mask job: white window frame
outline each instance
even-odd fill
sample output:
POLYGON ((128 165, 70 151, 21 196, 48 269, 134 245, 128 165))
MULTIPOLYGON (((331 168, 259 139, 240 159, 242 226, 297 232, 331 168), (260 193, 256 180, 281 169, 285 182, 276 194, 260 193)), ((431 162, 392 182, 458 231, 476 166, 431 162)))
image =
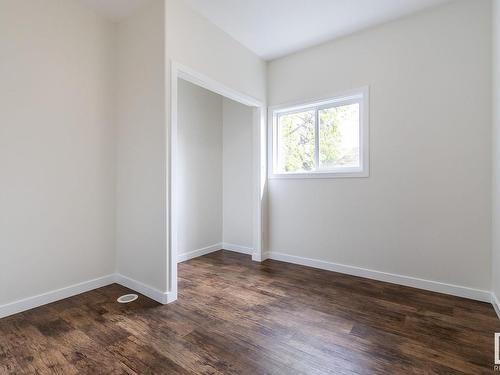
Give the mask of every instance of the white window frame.
MULTIPOLYGON (((269 179, 294 179, 317 178, 342 178, 369 177, 369 87, 366 86, 361 88, 329 96, 328 98, 308 100, 276 106, 269 107, 268 114, 268 163, 269 179), (289 114, 310 110, 315 110, 317 115, 318 110, 351 104, 358 103, 360 112, 360 145, 359 149, 360 155, 360 167, 346 168, 346 167, 300 172, 277 172, 278 158, 277 136, 278 128, 278 115, 289 114)), ((315 135, 316 139, 315 146, 316 147, 315 158, 316 165, 318 165, 319 151, 319 134, 318 129, 319 125, 317 117, 315 124, 316 128, 315 135)))

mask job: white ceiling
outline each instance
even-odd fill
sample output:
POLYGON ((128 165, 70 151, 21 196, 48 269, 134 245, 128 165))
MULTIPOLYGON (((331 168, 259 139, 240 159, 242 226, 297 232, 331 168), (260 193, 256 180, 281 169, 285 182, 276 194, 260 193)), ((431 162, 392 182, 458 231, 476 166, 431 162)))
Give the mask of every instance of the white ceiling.
POLYGON ((137 9, 150 0, 78 0, 83 4, 92 8, 99 13, 111 19, 116 21, 125 18, 131 14, 137 9))
POLYGON ((264 59, 269 60, 315 45, 385 22, 450 1, 451 0, 186 0, 192 8, 200 13, 232 37, 264 59))

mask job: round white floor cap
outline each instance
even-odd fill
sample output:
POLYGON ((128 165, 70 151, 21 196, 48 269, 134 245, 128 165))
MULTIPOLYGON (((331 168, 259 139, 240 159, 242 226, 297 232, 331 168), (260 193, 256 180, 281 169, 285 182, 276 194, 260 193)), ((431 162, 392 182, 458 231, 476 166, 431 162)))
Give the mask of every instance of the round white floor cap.
POLYGON ((138 299, 138 295, 136 294, 127 294, 122 296, 117 299, 117 302, 122 303, 129 303, 134 301, 138 299))

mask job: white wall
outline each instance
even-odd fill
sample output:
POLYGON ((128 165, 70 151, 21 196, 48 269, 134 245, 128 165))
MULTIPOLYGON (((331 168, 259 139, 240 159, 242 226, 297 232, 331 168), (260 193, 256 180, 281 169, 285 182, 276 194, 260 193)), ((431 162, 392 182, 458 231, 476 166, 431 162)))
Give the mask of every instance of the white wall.
POLYGON ((1 0, 0 5, 0 283, 0 305, 109 274, 114 273, 114 151, 112 78, 114 66, 113 25, 73 1, 1 0))
POLYGON ((166 286, 166 190, 165 77, 164 0, 153 0, 150 4, 119 24, 117 28, 117 119, 116 226, 117 267, 119 273, 165 292, 166 286))
POLYGON ((166 181, 169 163, 165 122, 170 123, 170 61, 174 60, 192 68, 238 91, 265 101, 266 89, 266 66, 264 62, 186 5, 183 0, 154 0, 153 5, 139 14, 134 15, 119 27, 119 53, 120 60, 119 75, 121 84, 118 111, 121 115, 119 122, 117 181, 117 247, 118 271, 136 280, 163 291, 167 291, 168 241, 169 213, 166 209, 168 192, 166 181))
MULTIPOLYGON (((266 96, 266 64, 254 54, 245 48, 214 25, 187 6, 183 0, 165 0, 166 49, 166 68, 167 72, 166 79, 166 117, 170 120, 170 61, 176 61, 197 71, 237 91, 248 95, 265 102, 266 96)), ((164 248, 157 247, 156 252, 164 254, 164 248)), ((169 276, 164 273, 161 277, 169 276)), ((169 191, 165 191, 166 196, 169 191)))
POLYGON ((371 88, 370 121, 371 173, 369 178, 319 180, 273 180, 269 182, 270 210, 270 251, 323 260, 490 291, 491 171, 491 12, 489 1, 460 1, 375 28, 271 62, 268 71, 268 104, 275 105, 303 99, 321 97, 366 85, 371 88))
POLYGON ((254 189, 253 174, 253 108, 240 104, 224 97, 223 102, 223 242, 229 244, 251 249, 253 245, 253 193, 254 189))
POLYGON ((209 247, 218 246, 223 242, 241 249, 252 249, 253 209, 253 162, 252 157, 253 109, 218 95, 181 79, 178 84, 178 199, 178 255, 183 259, 187 254, 209 247))
POLYGON ((218 95, 183 80, 179 80, 178 87, 178 195, 177 200, 179 216, 178 221, 178 254, 180 255, 221 243, 222 235, 222 199, 223 191, 222 180, 223 154, 222 133, 223 120, 222 107, 222 97, 218 95))
MULTIPOLYGON (((166 50, 167 58, 181 63, 235 90, 261 100, 265 100, 266 90, 266 66, 265 62, 211 23, 189 7, 183 0, 166 0, 166 50)), ((167 60, 167 71, 170 72, 170 67, 167 60)))
POLYGON ((493 149, 492 155, 493 169, 493 177, 492 204, 493 208, 492 235, 493 240, 492 247, 492 270, 493 282, 492 289, 497 300, 500 301, 500 0, 493 0, 493 77, 493 149))
MULTIPOLYGON (((164 126, 170 122, 170 59, 178 61, 236 90, 266 101, 266 63, 193 11, 181 0, 156 0, 116 27, 73 1, 3 0, 0 5, 0 176, 9 183, 0 183, 0 244, 2 271, 0 275, 0 304, 112 273, 117 267, 118 272, 163 291, 167 290, 167 137, 164 126)), ((269 105, 323 95, 371 84, 371 177, 369 179, 271 181, 270 250, 490 290, 490 237, 494 242, 493 270, 499 269, 497 188, 494 192, 494 229, 491 238, 491 102, 491 22, 489 1, 462 1, 395 22, 269 63, 269 105)), ((494 277, 495 291, 500 290, 500 277, 494 277)), ((498 126, 498 105, 495 119, 495 130, 498 126)))
POLYGON ((5 271, 0 274, 0 285, 19 285, 0 294, 0 303, 62 287, 116 271, 161 291, 167 291, 168 220, 167 203, 167 135, 165 129, 170 119, 170 59, 177 60, 239 91, 265 100, 265 63, 185 5, 182 0, 154 0, 118 25, 112 25, 73 1, 49 0, 43 2, 5 0, 0 3, 0 53, 1 137, 0 164, 2 175, 9 183, 0 185, 1 221, 0 247, 5 271), (23 270, 6 266, 23 264, 23 270))

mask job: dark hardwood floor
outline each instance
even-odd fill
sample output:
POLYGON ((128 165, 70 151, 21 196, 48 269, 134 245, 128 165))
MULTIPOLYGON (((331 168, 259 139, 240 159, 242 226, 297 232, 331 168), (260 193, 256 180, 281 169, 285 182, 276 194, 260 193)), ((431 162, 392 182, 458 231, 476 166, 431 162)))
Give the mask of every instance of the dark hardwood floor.
POLYGON ((414 289, 275 261, 253 263, 248 256, 222 251, 179 264, 179 300, 173 304, 162 306, 142 296, 136 302, 126 305, 115 303, 116 297, 130 291, 118 285, 109 286, 0 320, 0 374, 290 374, 493 374, 493 339, 495 330, 500 332, 500 322, 489 304, 414 289))

